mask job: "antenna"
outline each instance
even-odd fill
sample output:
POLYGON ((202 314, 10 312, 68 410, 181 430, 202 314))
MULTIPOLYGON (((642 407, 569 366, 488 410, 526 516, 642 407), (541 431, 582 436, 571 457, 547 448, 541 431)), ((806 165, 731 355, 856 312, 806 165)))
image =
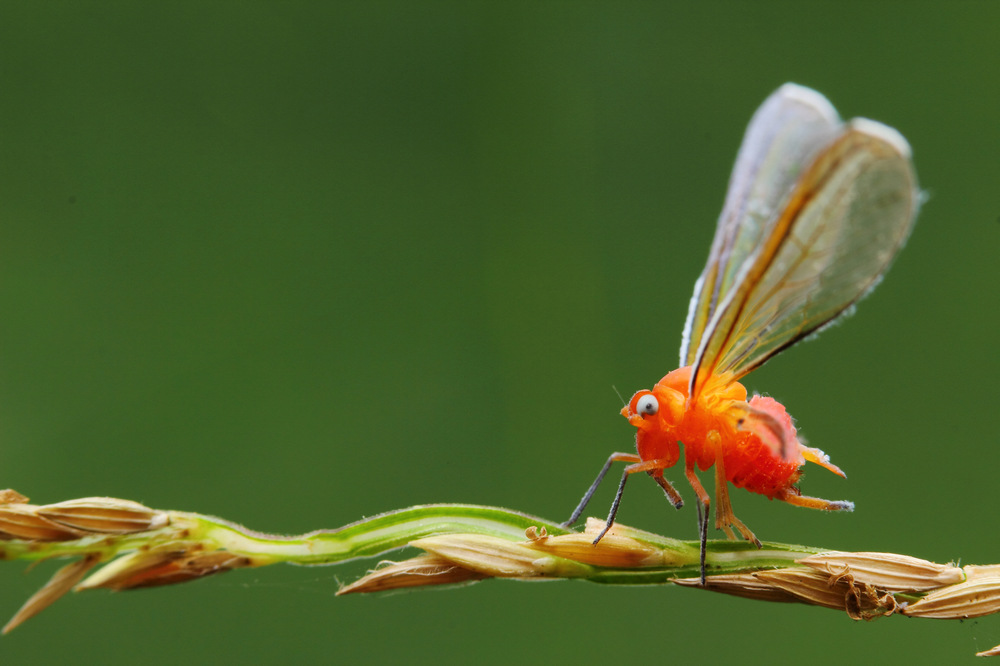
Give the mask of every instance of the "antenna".
POLYGON ((624 407, 628 407, 628 403, 626 403, 617 389, 613 384, 612 387, 615 392, 618 396, 621 401, 622 401, 624 407))

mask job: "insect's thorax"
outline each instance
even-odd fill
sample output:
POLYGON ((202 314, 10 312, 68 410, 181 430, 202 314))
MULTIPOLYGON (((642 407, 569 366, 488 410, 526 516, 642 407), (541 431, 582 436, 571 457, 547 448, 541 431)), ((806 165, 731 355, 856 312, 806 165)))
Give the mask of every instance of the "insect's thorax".
POLYGON ((731 443, 742 435, 738 431, 738 421, 745 413, 734 405, 746 404, 747 390, 738 382, 713 377, 704 386, 694 401, 689 401, 688 390, 691 368, 685 367, 671 372, 655 385, 651 392, 657 399, 659 410, 656 415, 645 417, 635 414, 635 404, 631 405, 630 422, 637 427, 637 450, 643 460, 664 459, 676 462, 679 458, 678 442, 684 443, 687 459, 705 470, 714 463, 717 447, 731 443))
POLYGON ((636 439, 637 451, 644 461, 657 460, 664 461, 664 467, 674 466, 680 459, 680 442, 684 445, 685 464, 704 471, 716 464, 720 454, 724 462, 726 478, 737 486, 772 498, 797 481, 803 452, 808 453, 811 460, 842 474, 821 451, 804 448, 800 443, 790 417, 781 404, 770 398, 755 396, 748 402, 744 386, 727 378, 711 377, 702 388, 694 401, 688 400, 689 367, 670 372, 650 391, 640 391, 622 412, 637 429, 636 439), (786 461, 761 438, 762 433, 770 440, 785 440, 795 454, 786 461), (655 397, 658 408, 655 414, 640 414, 637 410, 638 401, 649 393, 655 397))

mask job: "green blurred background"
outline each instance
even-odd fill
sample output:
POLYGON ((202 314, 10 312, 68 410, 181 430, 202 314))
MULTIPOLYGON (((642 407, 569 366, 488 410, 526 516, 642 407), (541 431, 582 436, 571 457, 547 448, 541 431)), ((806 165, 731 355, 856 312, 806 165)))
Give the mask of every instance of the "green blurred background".
MULTIPOLYGON (((784 402, 805 436, 848 472, 848 482, 815 467, 802 484, 806 493, 858 503, 854 515, 822 515, 735 492, 735 512, 764 539, 852 550, 884 550, 961 563, 1000 563, 997 506, 1000 240, 1000 6, 996 2, 888 3, 542 3, 32 2, 0 4, 0 482, 44 503, 91 495, 121 496, 154 506, 216 514, 265 531, 303 532, 418 503, 458 501, 500 505, 563 520, 610 452, 633 445, 612 384, 627 396, 674 368, 690 290, 704 262, 739 141, 753 111, 781 82, 796 81, 825 93, 845 117, 862 115, 889 123, 907 136, 929 201, 890 276, 847 323, 775 359, 745 383, 784 402)), ((735 660, 741 663, 955 662, 1000 642, 1000 620, 954 623, 893 618, 865 625, 823 609, 758 603, 666 587, 623 589, 576 583, 528 584, 492 581, 464 589, 370 598, 333 598, 338 586, 374 562, 335 568, 274 567, 139 593, 71 595, 0 642, 4 663, 568 663, 735 660)), ((621 522, 683 538, 695 538, 694 510, 672 511, 654 483, 636 482, 624 500, 621 522)), ((56 566, 50 562, 25 577, 21 563, 0 566, 0 616, 10 616, 56 566)), ((604 515, 614 490, 609 482, 589 513, 604 515)))

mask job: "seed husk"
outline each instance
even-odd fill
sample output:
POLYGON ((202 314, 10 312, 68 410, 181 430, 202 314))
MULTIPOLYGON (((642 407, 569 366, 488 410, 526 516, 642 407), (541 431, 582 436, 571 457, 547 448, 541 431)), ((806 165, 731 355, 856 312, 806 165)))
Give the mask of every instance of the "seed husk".
POLYGON ((902 612, 907 616, 949 619, 964 619, 978 617, 1000 611, 1000 576, 982 576, 973 578, 965 582, 934 591, 921 599, 908 605, 902 612))
POLYGON ((943 565, 908 556, 888 553, 868 552, 850 552, 832 551, 807 557, 797 562, 819 571, 833 574, 847 567, 857 582, 867 583, 890 592, 923 591, 963 582, 967 576, 960 568, 950 565, 943 565))
POLYGON ((150 509, 136 502, 107 497, 90 497, 43 506, 36 509, 39 515, 72 528, 101 533, 124 534, 144 531, 165 526, 168 522, 167 514, 150 509))
POLYGON ((25 504, 29 503, 29 498, 11 489, 0 490, 0 505, 5 504, 25 504))
POLYGON ((21 624, 39 613, 57 600, 77 584, 82 578, 99 560, 99 556, 93 554, 60 568, 51 579, 27 601, 3 628, 2 633, 7 634, 21 624))
POLYGON ((595 547, 593 535, 582 533, 564 535, 531 540, 521 544, 528 548, 591 565, 622 568, 659 566, 664 564, 664 551, 631 538, 607 534, 595 547))
POLYGON ((94 573, 76 587, 76 591, 104 588, 115 590, 128 589, 130 580, 142 576, 145 572, 165 566, 192 551, 198 545, 190 542, 179 541, 152 548, 136 551, 117 558, 94 573))
POLYGON ((548 576, 569 578, 589 575, 593 570, 585 564, 550 555, 539 557, 539 552, 523 544, 492 536, 472 534, 454 534, 414 540, 410 544, 458 565, 487 576, 513 578, 527 578, 548 576))
POLYGON ((831 576, 809 569, 791 568, 769 571, 757 572, 751 575, 794 596, 798 600, 808 603, 838 610, 846 610, 846 598, 850 585, 844 580, 837 581, 834 585, 830 585, 831 576))
POLYGON ((391 562, 370 572, 359 580, 337 591, 337 596, 354 593, 370 593, 411 587, 455 584, 485 579, 485 575, 461 567, 449 561, 434 555, 425 554, 402 562, 391 562))
POLYGON ((57 523, 37 514, 38 507, 30 504, 0 504, 0 531, 18 539, 42 541, 60 541, 76 539, 85 536, 85 532, 57 523))
MULTIPOLYGON (((777 602, 798 602, 800 598, 751 574, 733 574, 725 575, 707 576, 704 589, 712 591, 750 599, 777 602)), ((702 588, 700 577, 692 578, 676 579, 673 583, 686 587, 702 588)))
POLYGON ((1000 656, 1000 644, 991 649, 986 651, 979 652, 974 656, 981 657, 987 657, 1000 656))

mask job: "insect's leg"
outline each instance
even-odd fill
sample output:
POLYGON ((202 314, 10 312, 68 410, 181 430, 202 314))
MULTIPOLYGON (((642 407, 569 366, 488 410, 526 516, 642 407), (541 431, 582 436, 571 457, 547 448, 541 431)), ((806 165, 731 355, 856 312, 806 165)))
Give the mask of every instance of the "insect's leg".
POLYGON ((706 581, 707 531, 710 499, 707 493, 701 484, 693 469, 694 461, 686 458, 685 475, 698 497, 698 513, 700 548, 700 571, 701 583, 704 587, 706 581))
POLYGON ((700 547, 700 581, 702 586, 706 586, 706 562, 707 540, 708 505, 703 503, 699 500, 696 505, 698 516, 698 524, 700 547))
POLYGON ((683 507, 683 500, 680 494, 669 481, 664 478, 662 469, 649 472, 652 477, 661 487, 664 491, 668 499, 675 508, 679 509, 683 507))
POLYGON ((729 540, 735 540, 736 538, 730 526, 735 519, 728 494, 728 481, 725 475, 721 438, 718 431, 712 430, 707 437, 708 442, 714 446, 716 453, 715 475, 716 493, 716 517, 715 528, 724 530, 729 540))
POLYGON ((615 497, 604 528, 593 542, 596 546, 609 530, 614 522, 618 510, 625 485, 629 475, 628 471, 625 471, 622 476, 618 490, 615 497))
POLYGON ((724 474, 720 474, 717 468, 716 473, 716 506, 715 511, 716 515, 715 526, 715 530, 723 530, 729 540, 733 541, 737 539, 730 526, 735 518, 733 514, 728 494, 728 481, 724 478, 724 474))
POLYGON ((614 522, 618 510, 625 485, 629 475, 641 472, 648 472, 652 470, 661 470, 665 467, 674 463, 672 461, 661 459, 657 459, 648 461, 639 462, 630 465, 625 468, 620 484, 604 528, 593 542, 596 546, 602 538, 607 534, 614 522))
POLYGON ((829 511, 854 511, 854 503, 849 501, 831 501, 818 498, 800 495, 794 488, 787 488, 774 498, 793 505, 813 509, 829 511))
POLYGON ((730 540, 735 540, 735 536, 729 526, 737 527, 744 539, 755 544, 757 548, 761 548, 761 542, 755 536, 733 513, 728 492, 729 483, 726 477, 722 452, 722 447, 717 447, 716 452, 715 478, 716 484, 716 529, 723 529, 730 540))
POLYGON ((638 455, 623 453, 613 453, 609 458, 605 464, 597 477, 567 521, 561 524, 561 526, 567 528, 573 525, 579 518, 586 507, 613 463, 617 461, 635 463, 641 460, 638 455))
POLYGON ((709 496, 701 484, 693 469, 693 464, 685 466, 685 475, 701 503, 706 506, 710 505, 710 500, 709 496))

